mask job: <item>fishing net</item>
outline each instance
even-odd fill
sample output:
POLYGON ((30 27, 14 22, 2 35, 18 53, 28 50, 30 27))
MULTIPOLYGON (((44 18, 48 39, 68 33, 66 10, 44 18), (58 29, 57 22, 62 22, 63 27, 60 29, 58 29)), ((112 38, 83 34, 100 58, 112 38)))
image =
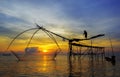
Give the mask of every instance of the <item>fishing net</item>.
POLYGON ((31 60, 35 59, 36 57, 40 60, 43 59, 41 60, 45 59, 44 60, 50 59, 55 60, 57 56, 61 51, 61 49, 56 39, 53 34, 47 31, 39 29, 40 28, 33 28, 26 30, 22 32, 13 38, 12 40, 8 46, 7 50, 10 50, 13 55, 15 56, 18 61, 30 59, 31 60), (45 46, 50 50, 50 52, 42 48, 45 48, 45 46), (22 51, 24 52, 16 52, 16 50, 22 51), (49 47, 53 47, 52 46, 54 47, 53 49, 49 49, 49 47), (16 49, 16 47, 19 48, 21 49, 16 49), (51 46, 49 46, 50 43, 51 46), (16 46, 18 45, 19 47, 16 46))

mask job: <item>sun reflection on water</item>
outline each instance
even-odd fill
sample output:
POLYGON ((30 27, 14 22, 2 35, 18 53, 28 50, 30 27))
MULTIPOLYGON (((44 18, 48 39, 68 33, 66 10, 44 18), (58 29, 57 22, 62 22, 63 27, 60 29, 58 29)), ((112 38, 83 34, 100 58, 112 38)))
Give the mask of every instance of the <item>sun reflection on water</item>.
POLYGON ((43 60, 44 60, 42 64, 43 64, 42 70, 45 72, 47 68, 47 60, 46 62, 47 58, 46 56, 43 56, 43 60))
MULTIPOLYGON (((76 60, 68 61, 65 56, 58 56, 56 61, 52 60, 47 60, 50 58, 46 55, 41 55, 43 56, 38 56, 37 58, 41 58, 42 57, 42 59, 39 59, 36 61, 30 59, 35 57, 28 58, 32 61, 22 61, 17 63, 14 61, 10 61, 10 60, 8 57, 9 62, 4 62, 5 61, 5 57, 3 62, 1 60, 0 67, 0 73, 1 77, 24 77, 22 76, 29 77, 34 77, 32 76, 37 77, 91 77, 89 76, 94 77, 118 77, 120 76, 119 72, 116 72, 119 71, 119 66, 116 66, 112 67, 110 63, 105 62, 100 59, 98 60, 100 61, 94 60, 88 60, 90 59, 86 57, 82 58, 81 57, 78 61, 76 57, 76 60), (116 70, 115 69, 116 67, 116 70)), ((117 65, 119 65, 118 63, 117 65)))

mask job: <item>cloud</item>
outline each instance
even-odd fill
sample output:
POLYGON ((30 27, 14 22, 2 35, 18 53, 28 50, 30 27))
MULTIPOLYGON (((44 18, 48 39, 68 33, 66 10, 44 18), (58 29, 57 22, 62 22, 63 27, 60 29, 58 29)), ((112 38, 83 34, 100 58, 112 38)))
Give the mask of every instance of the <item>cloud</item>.
POLYGON ((22 29, 24 30, 29 28, 36 27, 34 26, 35 24, 33 23, 37 23, 41 25, 41 24, 48 29, 52 31, 57 33, 65 35, 63 34, 67 33, 65 34, 69 33, 68 35, 70 36, 72 33, 69 32, 75 32, 80 33, 79 30, 80 29, 82 28, 75 28, 78 27, 82 24, 83 24, 82 22, 70 19, 67 16, 62 9, 63 7, 58 4, 54 4, 44 5, 37 7, 36 7, 33 5, 27 4, 29 5, 23 4, 24 5, 17 3, 16 4, 12 4, 8 6, 10 7, 4 7, 0 8, 1 10, 0 12, 8 17, 11 17, 11 19, 15 18, 17 19, 22 20, 24 21, 19 21, 15 22, 5 23, 8 25, 5 25, 6 27, 11 29, 12 28, 14 29, 15 27, 18 31, 18 28, 22 30, 22 29))
POLYGON ((59 22, 55 20, 59 18, 61 14, 60 15, 61 12, 59 7, 53 5, 49 5, 45 6, 45 5, 37 7, 30 5, 25 4, 21 5, 23 4, 17 4, 19 3, 15 4, 14 3, 8 7, 4 7, 0 8, 2 10, 0 12, 9 16, 10 16, 21 19, 29 23, 32 23, 36 21, 39 22, 39 21, 42 22, 46 22, 50 23, 49 22, 56 23, 59 22))
MULTIPOLYGON (((95 1, 94 3, 92 2, 87 6, 85 5, 89 3, 89 1, 80 1, 80 3, 75 1, 76 2, 72 1, 69 4, 68 1, 60 1, 60 3, 59 3, 56 1, 41 1, 37 3, 37 1, 33 2, 29 1, 29 2, 26 1, 22 2, 18 2, 13 0, 13 1, 9 3, 10 2, 4 1, 3 3, 5 4, 0 5, 0 13, 4 14, 6 16, 11 18, 8 19, 14 20, 12 19, 17 19, 17 21, 13 22, 4 22, 6 23, 5 27, 11 30, 15 30, 19 32, 22 31, 23 31, 29 28, 35 27, 35 24, 33 23, 37 23, 40 25, 42 24, 44 27, 52 31, 62 35, 76 37, 83 33, 83 30, 87 30, 89 35, 89 36, 94 35, 101 33, 109 33, 113 26, 117 24, 118 25, 120 24, 118 20, 119 20, 119 15, 118 18, 110 15, 114 13, 106 14, 110 11, 102 8, 101 5, 102 3, 105 7, 105 4, 109 4, 110 2, 109 3, 102 1, 100 1, 100 3, 95 1), (98 8, 100 8, 100 12, 99 10, 98 8), (79 14, 75 14, 77 13, 81 13, 79 14), (82 13, 84 14, 80 15, 82 13), (78 5, 81 4, 83 5, 78 5), (97 10, 99 11, 96 11, 97 10)), ((117 30, 114 32, 116 36, 119 31, 117 30)), ((113 28, 116 29, 116 27, 113 28)))
POLYGON ((3 34, 14 33, 13 31, 9 29, 2 26, 0 26, 0 34, 2 35, 3 34))

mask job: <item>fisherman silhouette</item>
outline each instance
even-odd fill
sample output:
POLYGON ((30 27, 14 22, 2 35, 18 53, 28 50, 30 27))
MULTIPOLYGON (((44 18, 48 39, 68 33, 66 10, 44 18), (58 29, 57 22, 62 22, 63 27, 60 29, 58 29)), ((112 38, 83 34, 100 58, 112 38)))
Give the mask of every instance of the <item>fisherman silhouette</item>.
POLYGON ((83 34, 87 40, 87 31, 85 29, 83 34))

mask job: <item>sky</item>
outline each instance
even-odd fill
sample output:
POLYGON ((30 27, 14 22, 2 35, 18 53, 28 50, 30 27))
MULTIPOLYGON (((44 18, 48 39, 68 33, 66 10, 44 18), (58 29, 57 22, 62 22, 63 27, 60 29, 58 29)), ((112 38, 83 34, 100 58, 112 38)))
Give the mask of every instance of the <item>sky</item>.
MULTIPOLYGON (((118 50, 119 52, 120 40, 120 29, 119 31, 120 25, 120 4, 119 6, 120 0, 0 0, 0 49, 1 51, 5 51, 10 42, 16 35, 25 30, 36 27, 35 23, 41 25, 47 29, 51 31, 59 34, 68 38, 84 38, 83 36, 83 32, 85 29, 88 33, 88 37, 103 33, 106 36, 103 38, 95 39, 94 43, 96 44, 94 45, 99 45, 107 47, 111 47, 108 39, 109 37, 112 41, 113 46, 117 52, 118 50)), ((36 34, 36 38, 33 39, 32 44, 32 45, 38 46, 42 49, 55 47, 54 46, 54 42, 50 40, 50 38, 43 32, 41 31, 36 34), (38 41, 38 37, 42 42, 38 41)), ((36 30, 31 31, 27 32, 19 37, 15 42, 11 48, 13 48, 17 50, 24 48, 29 39, 31 35, 36 30)), ((58 40, 57 40, 59 44, 60 44, 61 48, 66 49, 66 41, 65 43, 59 39, 58 40)))

